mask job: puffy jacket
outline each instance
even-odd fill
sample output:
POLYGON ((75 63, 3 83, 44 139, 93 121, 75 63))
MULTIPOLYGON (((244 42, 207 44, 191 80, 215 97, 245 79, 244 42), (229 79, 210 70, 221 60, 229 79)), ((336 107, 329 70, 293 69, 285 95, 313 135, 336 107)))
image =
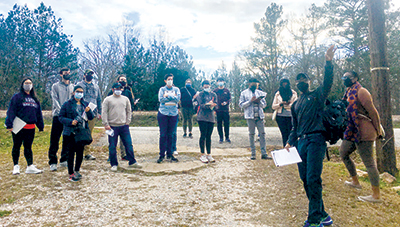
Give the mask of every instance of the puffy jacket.
MULTIPOLYGON (((65 135, 69 136, 74 131, 77 126, 72 125, 72 121, 76 119, 78 115, 80 115, 76 110, 77 106, 77 102, 75 98, 71 98, 66 102, 62 105, 59 116, 59 121, 65 126, 63 131, 63 135, 65 135)), ((88 120, 92 120, 94 118, 94 114, 92 110, 91 110, 87 112, 86 113, 88 120)), ((81 100, 81 105, 85 108, 90 104, 83 100, 83 97, 81 100)), ((88 123, 88 122, 84 120, 82 121, 85 121, 85 128, 89 128, 88 123)))

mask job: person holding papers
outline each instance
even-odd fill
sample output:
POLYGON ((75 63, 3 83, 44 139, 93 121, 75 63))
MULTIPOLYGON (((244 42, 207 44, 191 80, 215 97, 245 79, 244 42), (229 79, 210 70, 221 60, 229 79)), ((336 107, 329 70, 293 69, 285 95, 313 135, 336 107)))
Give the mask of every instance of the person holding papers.
POLYGON ((12 156, 14 165, 13 174, 20 174, 19 160, 20 154, 20 148, 23 143, 24 147, 24 155, 27 162, 27 167, 25 173, 30 174, 37 174, 42 173, 42 170, 36 168, 33 164, 33 157, 32 146, 35 134, 35 125, 38 127, 39 131, 43 131, 44 125, 40 103, 36 96, 33 86, 32 78, 25 78, 22 82, 20 88, 20 92, 14 94, 10 102, 5 123, 7 128, 12 134, 13 141, 12 156))
POLYGON ((309 76, 305 73, 301 73, 296 76, 296 83, 297 87, 301 93, 297 101, 294 102, 291 108, 293 126, 287 143, 285 147, 288 149, 294 145, 298 139, 297 149, 302 160, 298 165, 299 174, 301 179, 309 201, 308 212, 308 217, 303 227, 316 226, 320 227, 330 225, 334 222, 324 209, 324 205, 322 197, 322 181, 321 177, 323 166, 323 160, 325 156, 325 151, 327 146, 324 135, 325 129, 323 123, 321 114, 324 108, 326 100, 331 90, 333 82, 333 66, 332 61, 335 50, 333 44, 328 50, 325 56, 326 62, 324 80, 322 85, 315 90, 310 91, 309 87, 311 83, 309 76))
POLYGON ((249 88, 241 92, 239 101, 239 105, 244 111, 244 117, 247 121, 248 128, 249 132, 249 136, 251 152, 251 160, 256 160, 256 151, 254 139, 255 131, 256 126, 260 135, 260 139, 261 159, 273 159, 267 155, 266 148, 265 136, 264 121, 264 114, 263 109, 266 105, 265 97, 266 93, 262 91, 257 89, 259 83, 256 78, 250 78, 248 82, 249 82, 249 88))
POLYGON ((84 94, 84 90, 81 85, 76 85, 73 90, 73 97, 63 104, 60 111, 59 116, 59 121, 64 125, 63 138, 63 146, 68 147, 68 165, 69 181, 79 181, 83 176, 79 173, 83 157, 84 146, 80 144, 75 142, 75 136, 74 131, 79 127, 89 129, 89 125, 87 120, 91 120, 94 118, 94 114, 89 106, 89 103, 83 100, 84 94), (74 158, 75 160, 75 169, 74 166, 74 158), (75 157, 75 152, 76 154, 76 160, 75 157))
POLYGON ((164 76, 164 80, 167 85, 162 87, 159 90, 158 97, 160 104, 158 113, 157 118, 159 126, 160 132, 159 147, 160 151, 159 156, 157 163, 162 163, 165 157, 165 152, 168 160, 169 159, 173 162, 178 162, 178 159, 173 156, 172 146, 174 137, 173 138, 173 134, 176 130, 178 119, 178 103, 181 98, 181 94, 179 88, 173 86, 173 80, 174 76, 172 74, 168 74, 164 76))

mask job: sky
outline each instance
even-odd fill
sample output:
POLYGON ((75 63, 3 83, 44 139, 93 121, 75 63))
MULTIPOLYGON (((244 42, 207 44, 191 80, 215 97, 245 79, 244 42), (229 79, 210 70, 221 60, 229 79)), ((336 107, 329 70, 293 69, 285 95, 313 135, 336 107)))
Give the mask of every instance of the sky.
POLYGON ((0 0, 0 13, 6 16, 14 4, 26 5, 31 9, 37 8, 42 1, 47 6, 51 6, 57 17, 62 19, 63 23, 64 33, 68 35, 73 35, 73 45, 83 50, 83 40, 106 35, 111 30, 126 21, 136 24, 140 31, 142 37, 152 37, 161 30, 165 32, 166 39, 174 45, 178 45, 192 56, 196 69, 206 71, 212 71, 218 68, 223 60, 229 70, 237 53, 251 45, 251 38, 254 34, 254 23, 259 21, 263 17, 267 7, 274 1, 283 6, 284 17, 293 14, 300 16, 306 12, 313 2, 318 6, 323 4, 324 0, 282 0, 278 1, 262 0, 130 0, 10 0, 0 0))

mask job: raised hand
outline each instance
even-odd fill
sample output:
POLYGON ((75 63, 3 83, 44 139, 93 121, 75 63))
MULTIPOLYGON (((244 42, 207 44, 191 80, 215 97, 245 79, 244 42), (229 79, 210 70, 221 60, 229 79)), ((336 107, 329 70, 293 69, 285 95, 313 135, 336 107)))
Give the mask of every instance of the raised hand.
POLYGON ((333 59, 334 54, 337 49, 336 47, 335 49, 335 45, 332 45, 327 51, 325 55, 326 61, 332 61, 333 59))

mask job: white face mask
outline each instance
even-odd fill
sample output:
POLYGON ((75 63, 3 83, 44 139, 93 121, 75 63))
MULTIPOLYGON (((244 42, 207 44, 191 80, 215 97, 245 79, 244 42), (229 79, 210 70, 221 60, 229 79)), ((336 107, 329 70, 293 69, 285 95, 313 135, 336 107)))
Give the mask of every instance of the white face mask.
POLYGON ((114 90, 114 94, 118 96, 120 96, 122 94, 122 90, 114 90))
POLYGON ((169 86, 172 86, 173 84, 173 80, 167 80, 167 83, 165 83, 169 86))
POLYGON ((204 88, 204 91, 209 92, 210 92, 211 88, 204 88))
POLYGON ((23 86, 24 90, 28 92, 32 89, 33 85, 31 84, 23 84, 23 86))

